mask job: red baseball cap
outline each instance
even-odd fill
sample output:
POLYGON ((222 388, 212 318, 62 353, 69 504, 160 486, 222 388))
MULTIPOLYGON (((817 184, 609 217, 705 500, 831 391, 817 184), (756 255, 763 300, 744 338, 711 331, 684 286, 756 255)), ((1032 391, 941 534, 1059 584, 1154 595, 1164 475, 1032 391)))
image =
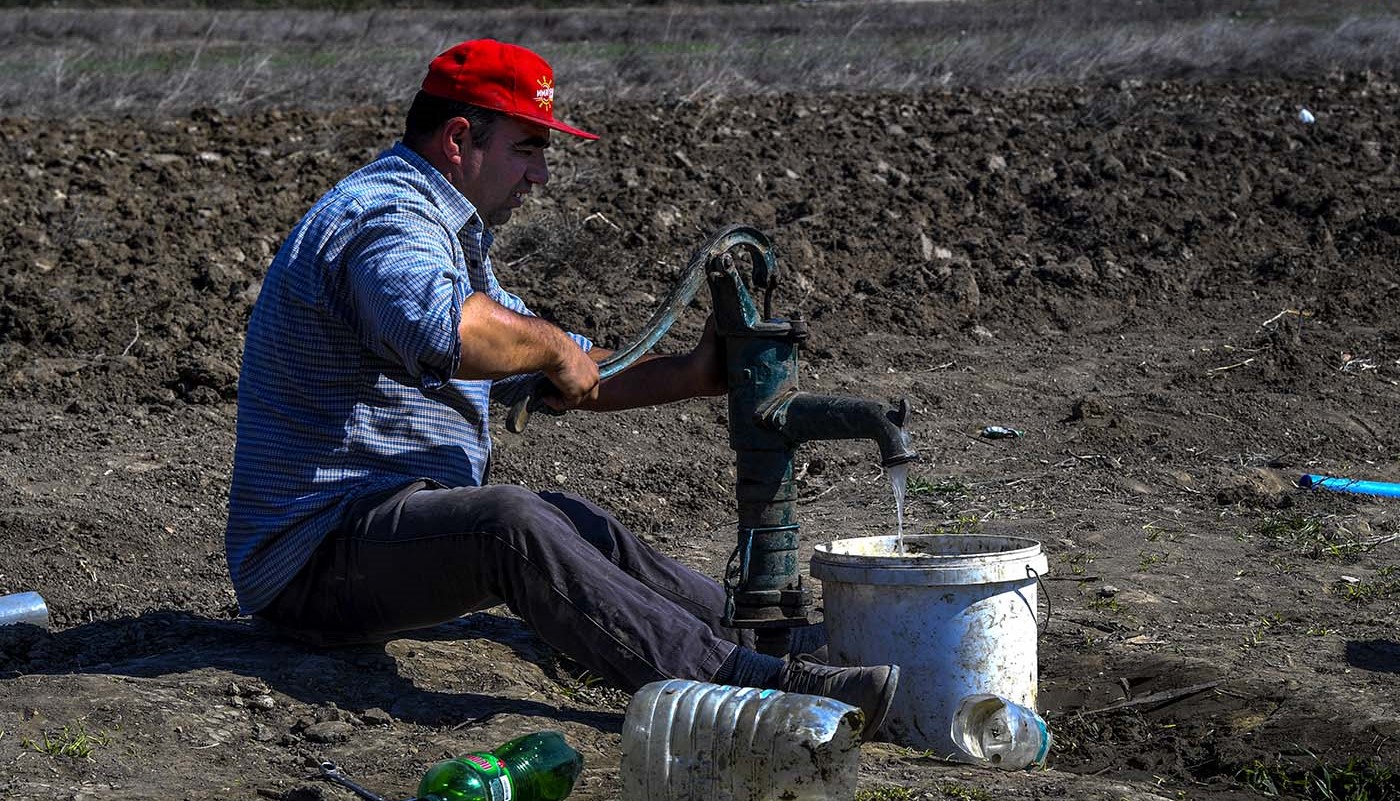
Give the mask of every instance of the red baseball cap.
POLYGON ((580 130, 556 120, 553 115, 554 85, 552 68, 543 58, 526 48, 489 39, 479 39, 460 43, 435 58, 431 63, 421 88, 429 94, 502 112, 508 115, 590 140, 598 139, 597 135, 580 130))

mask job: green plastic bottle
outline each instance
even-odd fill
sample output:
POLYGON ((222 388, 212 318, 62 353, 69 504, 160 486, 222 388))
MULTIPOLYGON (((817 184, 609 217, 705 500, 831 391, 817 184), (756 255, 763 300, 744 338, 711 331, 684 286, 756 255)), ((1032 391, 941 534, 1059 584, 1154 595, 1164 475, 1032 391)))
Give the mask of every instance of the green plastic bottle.
POLYGON ((567 744, 559 731, 544 731, 517 738, 491 751, 474 753, 440 762, 426 772, 417 789, 417 801, 560 801, 568 796, 583 767, 583 757, 567 744))

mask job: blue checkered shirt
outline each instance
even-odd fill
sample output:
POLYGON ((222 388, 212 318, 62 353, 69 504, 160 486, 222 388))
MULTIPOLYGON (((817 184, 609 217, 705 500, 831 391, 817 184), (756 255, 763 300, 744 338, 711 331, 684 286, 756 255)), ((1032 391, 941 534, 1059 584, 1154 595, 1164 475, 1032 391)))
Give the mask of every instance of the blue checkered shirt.
MULTIPOLYGON (((460 360, 458 328, 463 301, 476 291, 519 313, 531 314, 522 301, 499 286, 487 254, 492 239, 472 205, 431 165, 401 142, 333 187, 297 224, 270 266, 249 323, 239 386, 237 430, 226 536, 228 567, 242 612, 253 613, 269 604, 306 562, 354 499, 426 477, 451 487, 481 484, 491 450, 487 401, 510 402, 523 391, 531 376, 516 376, 498 381, 453 379, 460 360)), ((586 337, 571 335, 586 351, 592 347, 586 337)))

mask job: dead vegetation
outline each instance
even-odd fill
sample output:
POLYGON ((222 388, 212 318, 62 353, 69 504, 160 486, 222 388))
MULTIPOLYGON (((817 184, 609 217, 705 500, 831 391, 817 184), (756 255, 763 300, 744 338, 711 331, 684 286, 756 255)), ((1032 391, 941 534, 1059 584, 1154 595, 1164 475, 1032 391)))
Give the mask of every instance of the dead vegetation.
MULTIPOLYGON (((424 58, 462 39, 481 36, 528 42, 553 61, 569 90, 578 96, 688 99, 805 90, 907 90, 933 86, 1030 86, 1047 84, 1306 76, 1333 71, 1394 71, 1400 61, 1400 20, 1391 9, 1355 0, 1322 5, 1295 0, 1124 4, 1110 0, 1077 0, 984 2, 819 3, 601 8, 582 14, 567 8, 478 9, 468 18, 456 11, 379 8, 356 2, 309 2, 294 10, 268 10, 255 4, 219 4, 220 8, 19 8, 0 10, 0 110, 20 114, 153 114, 210 106, 228 110, 292 106, 318 108, 402 102, 421 75, 424 58)), ((1083 113, 1119 117, 1132 109, 1088 108, 1083 113)))

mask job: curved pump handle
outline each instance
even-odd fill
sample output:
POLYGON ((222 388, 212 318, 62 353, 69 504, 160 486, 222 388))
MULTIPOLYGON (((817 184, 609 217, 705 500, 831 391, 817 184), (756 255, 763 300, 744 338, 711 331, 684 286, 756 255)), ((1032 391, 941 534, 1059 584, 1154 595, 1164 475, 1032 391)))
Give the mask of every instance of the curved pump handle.
MULTIPOLYGON (((716 232, 694 252, 681 277, 652 315, 639 337, 611 354, 598 365, 600 380, 604 380, 627 368, 648 351, 663 337, 687 305, 694 299, 705 276, 707 265, 738 245, 747 245, 763 257, 754 259, 754 285, 763 287, 767 295, 777 283, 777 270, 771 243, 760 231, 747 226, 733 225, 716 232)), ((554 391, 553 385, 541 375, 533 383, 528 391, 513 403, 506 417, 506 429, 512 433, 522 433, 533 411, 544 410, 548 413, 556 413, 542 402, 544 397, 554 391)))

